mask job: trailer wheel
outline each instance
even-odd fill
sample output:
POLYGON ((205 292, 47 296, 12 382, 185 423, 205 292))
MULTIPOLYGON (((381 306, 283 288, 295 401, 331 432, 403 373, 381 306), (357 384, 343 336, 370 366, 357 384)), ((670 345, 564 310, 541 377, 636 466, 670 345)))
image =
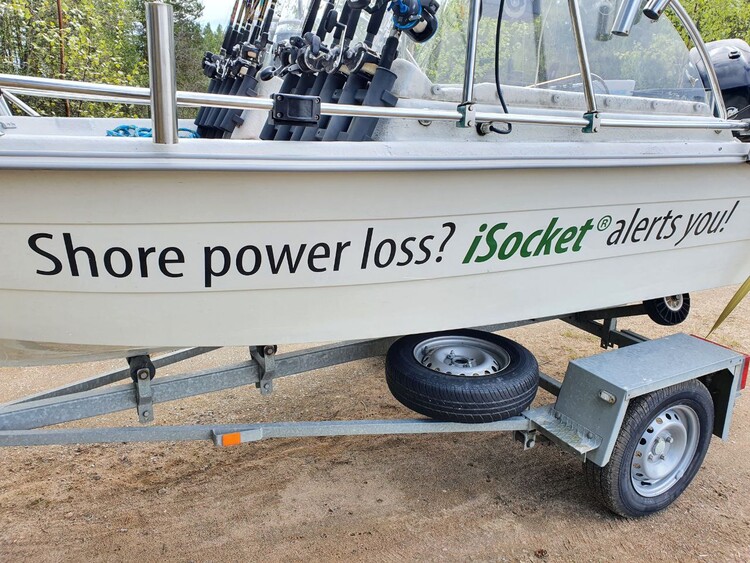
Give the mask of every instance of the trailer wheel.
POLYGON ((640 517, 665 509, 679 497, 696 475, 707 453, 712 433, 714 413, 713 401, 706 387, 697 380, 692 380, 636 398, 629 406, 609 463, 602 468, 589 461, 585 463, 586 477, 605 506, 615 513, 628 518, 640 517))
POLYGON ((672 326, 677 325, 685 321, 689 315, 691 302, 689 294, 680 294, 661 298, 644 301, 644 306, 650 319, 656 323, 663 326, 672 326))
POLYGON ((532 353, 519 344, 501 336, 476 330, 453 331, 407 336, 396 341, 388 351, 386 359, 386 381, 393 396, 406 407, 434 419, 465 423, 480 423, 502 420, 518 415, 530 405, 536 395, 539 379, 538 364, 532 353))

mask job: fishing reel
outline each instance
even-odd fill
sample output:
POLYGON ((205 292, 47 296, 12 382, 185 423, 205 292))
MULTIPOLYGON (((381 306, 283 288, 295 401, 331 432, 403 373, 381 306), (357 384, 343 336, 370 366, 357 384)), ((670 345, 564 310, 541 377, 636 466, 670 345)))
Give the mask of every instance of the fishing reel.
POLYGON ((380 63, 380 56, 375 50, 362 43, 358 43, 348 50, 348 57, 344 57, 343 65, 347 68, 349 74, 360 73, 371 79, 380 63))
POLYGON ((260 80, 267 81, 277 76, 284 77, 290 72, 298 70, 297 60, 300 48, 305 46, 302 38, 297 36, 293 36, 288 39, 276 44, 273 49, 271 54, 276 65, 264 67, 259 73, 260 80))
POLYGON ((328 46, 323 43, 318 35, 309 31, 303 37, 304 47, 300 48, 297 58, 297 64, 301 72, 308 73, 316 73, 324 70, 327 57, 329 51, 328 46))
POLYGON ((418 43, 426 42, 436 34, 440 25, 436 15, 440 4, 434 0, 391 0, 388 10, 393 12, 393 24, 395 29, 405 33, 413 40, 418 43))
POLYGON ((220 77, 221 73, 221 66, 223 61, 223 57, 219 55, 210 52, 206 52, 202 62, 203 74, 210 79, 214 79, 220 77))

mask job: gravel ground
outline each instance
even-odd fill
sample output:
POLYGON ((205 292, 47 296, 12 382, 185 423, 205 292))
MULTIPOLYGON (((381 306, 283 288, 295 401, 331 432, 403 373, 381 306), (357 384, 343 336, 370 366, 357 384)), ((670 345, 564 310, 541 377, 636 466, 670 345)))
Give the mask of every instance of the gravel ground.
MULTIPOLYGON (((472 434, 462 435, 271 440, 230 449, 216 449, 209 443, 15 448, 0 452, 0 561, 400 561, 404 560, 553 561, 750 561, 750 398, 739 400, 729 442, 714 439, 701 471, 684 495, 666 512, 634 522, 617 517, 600 507, 586 488, 579 462, 554 447, 537 447, 525 453, 508 435, 472 434)), ((410 413, 391 397, 384 382, 382 358, 374 358, 279 381, 274 395, 261 398, 254 388, 233 390, 156 407, 158 422, 164 424, 410 417, 410 413)), ((544 372, 561 378, 569 359, 600 352, 597 340, 557 321, 505 332, 535 352, 544 372)), ((50 368, 0 369, 0 402, 86 377, 121 364, 114 362, 50 368)), ((734 291, 728 288, 693 295, 693 314, 679 330, 704 335, 734 291)), ((717 341, 750 354, 750 302, 745 302, 714 337, 717 341)), ((172 368, 201 369, 246 359, 242 349, 224 349, 172 368)), ((674 332, 642 319, 629 319, 620 325, 653 337, 674 332)), ((97 424, 134 424, 134 412, 103 417, 97 424)), ((537 403, 550 402, 550 396, 540 391, 537 403)))

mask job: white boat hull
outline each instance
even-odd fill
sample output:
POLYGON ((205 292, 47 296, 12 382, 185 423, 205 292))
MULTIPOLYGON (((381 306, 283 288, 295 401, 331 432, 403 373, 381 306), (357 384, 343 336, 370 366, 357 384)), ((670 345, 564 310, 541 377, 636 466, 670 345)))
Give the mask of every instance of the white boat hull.
POLYGON ((472 169, 472 165, 443 170, 384 169, 332 172, 258 171, 122 170, 4 170, 0 190, 0 366, 51 363, 125 355, 175 347, 276 344, 368 338, 548 317, 736 283, 745 279, 750 269, 750 185, 747 165, 738 152, 724 162, 676 166, 674 160, 642 158, 651 166, 634 166, 636 157, 593 167, 472 169), (292 259, 279 261, 286 245, 292 259), (494 228, 495 251, 486 235, 494 228))

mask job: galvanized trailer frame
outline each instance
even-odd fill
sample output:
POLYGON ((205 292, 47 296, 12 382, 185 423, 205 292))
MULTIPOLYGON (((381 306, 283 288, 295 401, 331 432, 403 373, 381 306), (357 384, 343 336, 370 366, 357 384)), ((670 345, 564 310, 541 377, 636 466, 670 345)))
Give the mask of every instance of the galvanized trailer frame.
MULTIPOLYGON (((563 383, 541 373, 540 386, 557 398, 555 403, 527 410, 519 416, 498 422, 479 424, 463 424, 421 419, 399 420, 362 420, 215 425, 155 426, 108 428, 44 429, 45 427, 135 408, 142 424, 153 422, 155 404, 253 384, 265 395, 272 392, 275 379, 384 354, 396 338, 340 343, 278 355, 274 346, 252 347, 249 361, 216 369, 152 379, 158 368, 210 352, 216 348, 195 348, 172 353, 153 360, 143 357, 131 360, 129 367, 0 406, 0 447, 98 443, 211 440, 218 446, 231 446, 268 438, 359 435, 457 433, 510 431, 527 449, 534 446, 539 436, 596 465, 606 466, 630 401, 636 397, 692 379, 700 379, 712 394, 716 414, 713 434, 727 440, 735 402, 745 382, 750 358, 707 341, 681 333, 651 341, 635 333, 617 330, 617 317, 644 314, 641 304, 562 317, 569 324, 601 338, 604 349, 617 345, 622 349, 570 362, 563 383), (104 387, 131 377, 134 382, 112 387, 104 387)), ((491 332, 551 320, 537 319, 482 328, 491 332)))

